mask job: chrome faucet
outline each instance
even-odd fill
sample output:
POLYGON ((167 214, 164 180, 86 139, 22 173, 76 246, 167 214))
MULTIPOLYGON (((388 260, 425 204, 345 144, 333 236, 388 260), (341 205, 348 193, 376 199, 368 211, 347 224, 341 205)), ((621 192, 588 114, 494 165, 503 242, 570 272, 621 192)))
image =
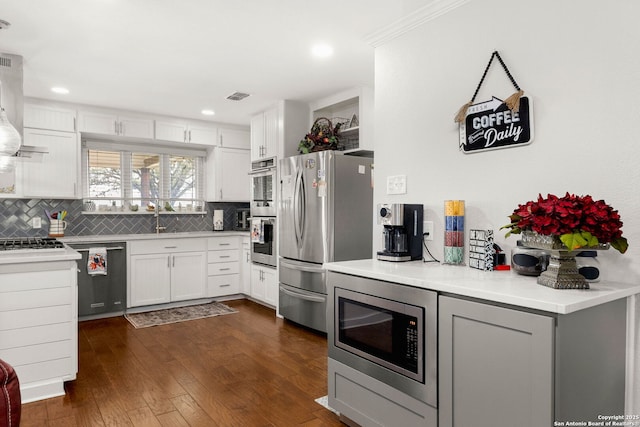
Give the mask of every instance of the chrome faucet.
POLYGON ((155 231, 156 229, 156 234, 166 231, 166 227, 160 225, 160 208, 159 203, 160 205, 160 199, 156 199, 156 204, 155 208, 154 215, 156 219, 156 224, 155 231))

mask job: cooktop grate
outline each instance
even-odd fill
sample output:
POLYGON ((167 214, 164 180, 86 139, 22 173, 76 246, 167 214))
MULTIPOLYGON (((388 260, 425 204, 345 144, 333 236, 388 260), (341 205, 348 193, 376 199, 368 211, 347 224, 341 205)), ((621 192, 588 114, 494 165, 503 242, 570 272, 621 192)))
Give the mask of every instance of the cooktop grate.
POLYGON ((0 251, 6 251, 26 249, 63 249, 64 245, 63 243, 54 238, 30 237, 22 237, 20 238, 6 238, 0 239, 0 251))

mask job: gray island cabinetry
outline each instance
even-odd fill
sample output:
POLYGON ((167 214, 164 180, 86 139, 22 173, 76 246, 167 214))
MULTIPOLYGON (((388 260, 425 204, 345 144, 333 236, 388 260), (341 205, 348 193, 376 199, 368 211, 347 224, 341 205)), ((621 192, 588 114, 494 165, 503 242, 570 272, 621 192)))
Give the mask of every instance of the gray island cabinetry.
POLYGON ((329 351, 329 404, 339 411, 344 422, 356 425, 413 425, 449 427, 553 426, 569 422, 598 423, 606 416, 624 415, 625 381, 635 381, 626 375, 627 297, 640 293, 640 285, 609 282, 594 283, 590 290, 557 290, 538 285, 534 279, 509 272, 485 272, 444 265, 424 265, 420 262, 390 263, 374 260, 357 260, 326 264, 332 275, 328 285, 329 297, 338 301, 336 289, 344 285, 346 275, 367 283, 367 293, 373 296, 379 287, 402 285, 438 293, 437 326, 425 320, 425 329, 437 327, 437 406, 427 405, 394 387, 394 383, 370 377, 358 369, 358 362, 352 365, 333 359, 329 351))
POLYGON ((538 313, 446 296, 439 297, 439 426, 473 427, 528 426, 550 426, 556 421, 598 421, 598 415, 624 414, 626 301, 621 299, 566 315, 553 315, 549 313, 538 313))

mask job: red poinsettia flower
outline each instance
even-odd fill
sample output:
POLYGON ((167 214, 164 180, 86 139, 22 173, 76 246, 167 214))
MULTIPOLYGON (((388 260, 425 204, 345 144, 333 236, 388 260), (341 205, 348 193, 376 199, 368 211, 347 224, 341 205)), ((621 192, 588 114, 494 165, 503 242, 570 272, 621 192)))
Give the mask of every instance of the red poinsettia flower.
POLYGON ((623 253, 628 249, 628 241, 622 236, 620 214, 603 200, 594 200, 590 195, 582 196, 576 196, 567 192, 562 198, 548 193, 546 198, 539 195, 537 201, 531 201, 519 205, 510 216, 511 223, 501 228, 508 228, 507 236, 511 234, 518 234, 525 230, 530 230, 543 235, 550 235, 559 236, 563 242, 570 242, 570 251, 581 247, 578 242, 588 241, 590 245, 601 243, 610 243, 612 247, 623 253))

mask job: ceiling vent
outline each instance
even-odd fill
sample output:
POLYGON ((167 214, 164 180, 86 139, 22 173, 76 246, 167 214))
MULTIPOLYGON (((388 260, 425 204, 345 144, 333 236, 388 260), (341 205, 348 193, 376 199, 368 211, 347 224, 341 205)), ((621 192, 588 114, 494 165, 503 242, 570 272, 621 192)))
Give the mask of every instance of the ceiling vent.
POLYGON ((226 99, 234 101, 240 101, 250 96, 250 94, 241 92, 234 92, 234 93, 226 97, 226 99))

